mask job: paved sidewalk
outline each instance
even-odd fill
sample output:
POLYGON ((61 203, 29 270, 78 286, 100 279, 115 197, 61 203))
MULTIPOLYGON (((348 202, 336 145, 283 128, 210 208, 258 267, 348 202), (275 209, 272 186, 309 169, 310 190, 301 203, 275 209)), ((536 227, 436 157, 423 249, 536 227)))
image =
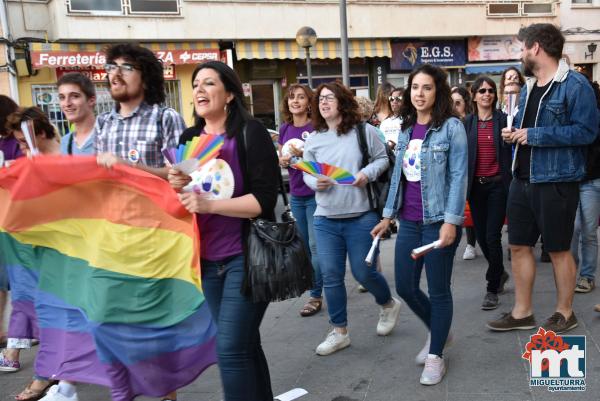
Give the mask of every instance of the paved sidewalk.
MULTIPOLYGON (((297 314, 307 297, 271 305, 262 326, 264 347, 270 364, 273 388, 276 395, 298 386, 310 392, 298 401, 442 401, 600 400, 600 314, 593 311, 593 305, 600 302, 600 288, 589 294, 575 294, 575 307, 580 326, 568 334, 587 336, 587 391, 579 393, 552 393, 543 388, 529 388, 529 367, 521 357, 525 344, 534 330, 502 333, 492 333, 485 328, 485 322, 509 310, 513 299, 513 281, 508 281, 506 294, 500 296, 501 306, 497 311, 482 311, 480 307, 485 288, 485 260, 481 255, 473 261, 463 261, 464 237, 457 253, 453 278, 454 312, 453 330, 455 338, 454 346, 447 351, 448 372, 442 383, 428 388, 419 384, 421 369, 414 364, 414 357, 425 341, 427 331, 405 304, 402 309, 398 326, 389 337, 378 337, 375 332, 379 312, 371 295, 358 293, 356 283, 349 273, 347 278, 349 326, 352 344, 349 348, 327 357, 315 356, 314 349, 330 331, 325 310, 313 317, 302 318, 297 314)), ((538 324, 544 321, 554 310, 555 291, 551 264, 538 264, 534 301, 538 324)), ((211 367, 193 383, 180 391, 179 401, 221 401, 219 376, 216 367, 211 367)), ((0 401, 8 401, 26 385, 32 374, 34 350, 23 354, 22 362, 24 369, 15 374, 0 373, 0 401)), ((79 385, 80 401, 110 400, 108 389, 97 386, 79 385)), ((393 255, 394 239, 382 242, 384 273, 389 283, 393 283, 393 255)), ((511 263, 505 260, 509 273, 511 263)))

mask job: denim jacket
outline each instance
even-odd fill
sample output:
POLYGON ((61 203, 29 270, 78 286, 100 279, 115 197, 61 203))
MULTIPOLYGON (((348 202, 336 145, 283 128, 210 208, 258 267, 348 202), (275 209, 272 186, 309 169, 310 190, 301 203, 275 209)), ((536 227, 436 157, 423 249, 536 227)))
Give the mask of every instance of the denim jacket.
MULTIPOLYGON (((586 157, 586 146, 594 141, 598 134, 598 114, 596 108, 596 99, 590 84, 582 74, 569 70, 568 65, 561 60, 557 71, 549 87, 541 98, 536 120, 535 127, 527 128, 527 143, 531 148, 530 179, 532 183, 581 181, 585 177, 586 157)), ((515 126, 522 127, 522 121, 529 95, 536 82, 536 78, 528 78, 527 83, 527 90, 521 92, 520 107, 515 120, 515 126)), ((513 175, 514 175, 519 148, 517 145, 513 158, 513 175)))
MULTIPOLYGON (((423 208, 423 224, 430 224, 441 221, 457 225, 462 225, 466 200, 467 184, 467 164, 468 158, 467 139, 463 123, 459 119, 451 117, 439 127, 430 127, 427 131, 421 146, 421 192, 423 208)), ((383 217, 394 218, 402 205, 403 194, 402 161, 410 140, 412 127, 400 132, 395 150, 397 162, 395 164, 389 192, 385 207, 383 211, 383 217)))

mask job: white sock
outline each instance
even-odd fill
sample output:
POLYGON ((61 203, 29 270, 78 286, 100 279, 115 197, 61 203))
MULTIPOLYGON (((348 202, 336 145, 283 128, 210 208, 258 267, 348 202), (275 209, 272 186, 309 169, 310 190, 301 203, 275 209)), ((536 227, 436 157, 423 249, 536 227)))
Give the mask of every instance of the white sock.
POLYGON ((76 386, 66 381, 61 380, 59 383, 58 388, 58 392, 66 397, 72 397, 76 392, 76 386))

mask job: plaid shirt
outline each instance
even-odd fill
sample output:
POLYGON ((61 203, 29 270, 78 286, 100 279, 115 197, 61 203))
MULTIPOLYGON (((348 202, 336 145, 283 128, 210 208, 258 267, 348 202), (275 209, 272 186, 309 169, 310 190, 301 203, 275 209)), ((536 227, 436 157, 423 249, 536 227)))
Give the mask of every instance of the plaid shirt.
POLYGON ((162 149, 178 147, 179 137, 185 128, 184 120, 174 109, 161 107, 160 105, 149 105, 143 101, 130 116, 124 117, 119 114, 116 108, 109 112, 98 115, 94 129, 96 136, 96 153, 111 153, 123 159, 128 160, 128 152, 135 149, 139 154, 139 162, 147 166, 156 168, 165 167, 165 157, 161 154, 162 149))

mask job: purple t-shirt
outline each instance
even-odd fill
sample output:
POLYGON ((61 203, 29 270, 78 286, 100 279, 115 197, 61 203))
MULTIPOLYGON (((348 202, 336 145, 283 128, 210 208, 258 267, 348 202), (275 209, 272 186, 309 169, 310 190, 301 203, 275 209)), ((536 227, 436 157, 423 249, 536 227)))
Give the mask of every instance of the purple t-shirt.
POLYGON ((401 214, 401 218, 405 220, 418 222, 423 220, 423 213, 421 187, 421 145, 427 131, 428 125, 415 124, 413 128, 411 138, 402 161, 402 169, 405 179, 403 203, 401 214))
POLYGON ((19 145, 16 139, 12 136, 8 138, 0 138, 0 151, 2 151, 4 156, 4 160, 8 161, 9 160, 13 160, 23 155, 20 150, 19 145))
MULTIPOLYGON (((293 124, 285 123, 280 127, 280 133, 278 142, 283 146, 289 139, 296 138, 305 141, 307 136, 314 130, 312 124, 309 123, 301 127, 295 127, 293 124)), ((304 183, 302 171, 291 168, 288 169, 289 174, 290 192, 292 196, 313 196, 314 192, 304 183)))
MULTIPOLYGON (((211 261, 219 261, 231 256, 237 255, 242 253, 242 226, 245 219, 230 217, 214 214, 199 214, 197 217, 200 230, 201 254, 201 258, 211 261)), ((235 138, 229 138, 225 136, 223 145, 220 151, 219 158, 227 162, 231 168, 234 176, 235 188, 234 186, 233 198, 244 195, 243 176, 239 161, 236 142, 235 138)))

